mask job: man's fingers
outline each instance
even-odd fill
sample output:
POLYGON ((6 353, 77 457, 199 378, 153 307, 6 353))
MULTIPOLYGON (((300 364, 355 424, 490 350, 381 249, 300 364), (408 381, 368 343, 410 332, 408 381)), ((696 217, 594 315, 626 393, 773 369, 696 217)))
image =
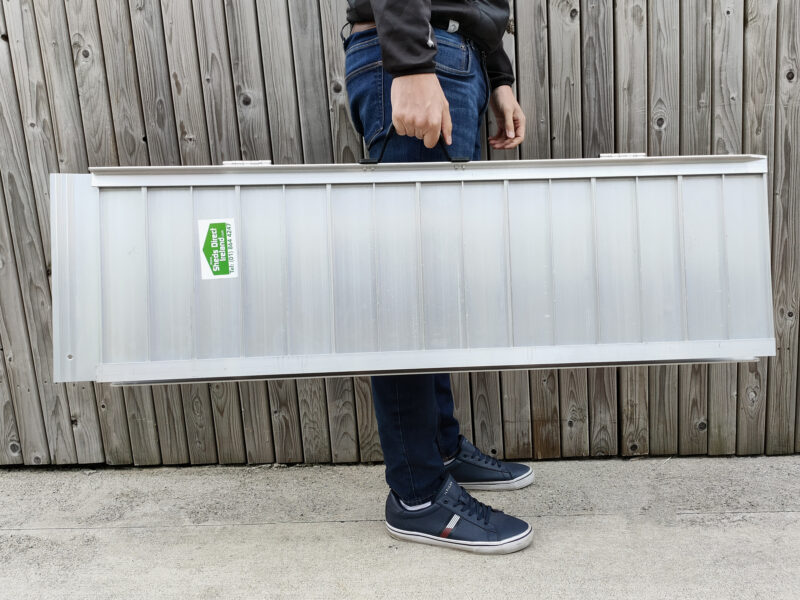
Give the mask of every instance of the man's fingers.
POLYGON ((516 116, 518 116, 516 130, 516 136, 520 141, 524 140, 526 131, 526 122, 524 114, 520 113, 516 116))
POLYGON ((441 132, 447 145, 452 145, 452 123, 451 116, 449 110, 449 108, 446 104, 442 113, 442 121, 441 132))
POLYGON ((429 149, 435 147, 438 142, 439 137, 441 132, 441 124, 440 122, 433 126, 428 127, 424 134, 423 141, 424 145, 429 149))
POLYGON ((513 107, 508 107, 504 112, 504 124, 506 136, 508 138, 513 138, 515 137, 513 113, 513 107))
POLYGON ((407 130, 406 130, 404 122, 399 119, 396 116, 393 120, 393 124, 395 128, 397 134, 402 135, 407 135, 407 130))

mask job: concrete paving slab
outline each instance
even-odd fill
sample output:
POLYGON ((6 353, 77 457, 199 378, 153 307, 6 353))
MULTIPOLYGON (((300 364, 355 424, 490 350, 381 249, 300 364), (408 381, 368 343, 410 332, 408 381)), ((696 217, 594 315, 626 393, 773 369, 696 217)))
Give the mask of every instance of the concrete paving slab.
POLYGON ((609 459, 534 463, 538 482, 518 492, 475 493, 482 500, 529 520, 537 533, 533 546, 517 554, 488 557, 399 542, 385 535, 381 514, 386 493, 382 466, 129 468, 109 469, 0 469, 0 598, 424 598, 461 595, 466 598, 800 598, 800 456, 744 458, 609 459))

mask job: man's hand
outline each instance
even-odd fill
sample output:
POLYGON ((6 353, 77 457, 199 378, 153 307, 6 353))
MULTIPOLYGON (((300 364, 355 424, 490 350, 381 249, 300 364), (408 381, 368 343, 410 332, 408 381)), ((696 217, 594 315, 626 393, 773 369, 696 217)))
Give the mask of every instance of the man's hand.
POLYGON ((447 145, 452 144, 452 124, 449 110, 449 106, 437 77, 434 73, 426 73, 401 76, 393 79, 391 90, 392 120, 398 134, 412 136, 422 140, 427 148, 433 148, 437 143, 441 132, 447 145))
POLYGON ((498 150, 515 148, 523 141, 525 134, 525 117, 514 95, 512 88, 508 85, 502 85, 493 90, 490 100, 490 106, 498 125, 497 133, 489 138, 489 142, 492 148, 498 150))

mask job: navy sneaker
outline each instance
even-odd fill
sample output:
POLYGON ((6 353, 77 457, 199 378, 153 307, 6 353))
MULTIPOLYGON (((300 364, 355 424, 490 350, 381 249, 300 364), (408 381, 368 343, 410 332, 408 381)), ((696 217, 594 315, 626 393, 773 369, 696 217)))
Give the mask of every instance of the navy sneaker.
POLYGON ((429 508, 411 511, 403 507, 394 492, 390 492, 386 502, 386 525, 390 536, 397 539, 446 547, 484 554, 505 554, 520 550, 528 546, 533 538, 532 527, 525 522, 481 503, 468 494, 449 474, 429 508))
POLYGON ((485 454, 478 449, 461 435, 459 449, 453 461, 444 467, 463 488, 474 490, 513 490, 525 487, 533 483, 534 475, 531 467, 518 463, 500 461, 485 454))

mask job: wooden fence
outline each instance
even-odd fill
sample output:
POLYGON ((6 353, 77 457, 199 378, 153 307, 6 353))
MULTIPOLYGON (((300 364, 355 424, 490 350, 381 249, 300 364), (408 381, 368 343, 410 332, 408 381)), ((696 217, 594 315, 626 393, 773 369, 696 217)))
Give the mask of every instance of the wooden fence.
MULTIPOLYGON (((362 143, 349 124, 339 30, 344 21, 344 0, 0 0, 0 347, 0 464, 167 464, 377 461, 381 456, 367 377, 120 388, 86 383, 64 385, 52 382, 52 352, 48 172, 81 172, 100 165, 194 165, 241 159, 271 159, 277 163, 351 162, 362 156, 362 143)), ((748 364, 666 366, 472 373, 452 376, 457 412, 466 434, 497 457, 524 458, 661 454, 774 454, 800 451, 800 413, 797 409, 798 319, 800 283, 800 2, 789 0, 515 0, 513 29, 504 42, 517 67, 516 89, 528 119, 528 137, 518 151, 488 152, 490 158, 592 157, 601 152, 645 152, 656 155, 756 152, 769 157, 777 357, 748 364)))

